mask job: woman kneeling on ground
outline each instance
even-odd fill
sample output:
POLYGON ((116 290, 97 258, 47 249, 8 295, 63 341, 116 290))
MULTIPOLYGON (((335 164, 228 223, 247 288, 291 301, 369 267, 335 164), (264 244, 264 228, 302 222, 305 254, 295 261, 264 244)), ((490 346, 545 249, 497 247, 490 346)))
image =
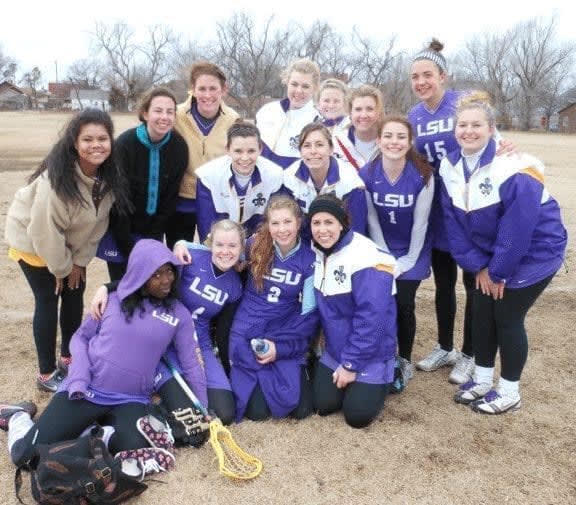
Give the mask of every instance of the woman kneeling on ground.
POLYGON ((309 216, 316 258, 314 277, 315 293, 325 338, 325 348, 316 367, 313 383, 315 408, 321 416, 342 410, 348 425, 357 428, 365 427, 373 421, 383 407, 389 384, 393 378, 397 343, 396 332, 396 303, 394 297, 394 258, 381 250, 369 239, 351 230, 350 221, 343 202, 332 194, 317 196, 310 206, 309 216))
POLYGON ((298 419, 303 419, 312 413, 311 385, 305 365, 307 350, 317 330, 318 318, 312 285, 314 255, 308 242, 300 237, 302 214, 297 202, 285 195, 272 197, 264 213, 264 219, 255 235, 248 241, 247 254, 250 267, 245 292, 235 316, 230 335, 231 383, 236 399, 236 419, 263 420, 271 416, 277 418, 288 416, 298 419))
MULTIPOLYGON (((214 222, 206 242, 206 246, 182 240, 175 243, 174 254, 183 264, 177 285, 179 299, 193 316, 195 333, 189 335, 190 343, 194 346, 197 339, 201 351, 207 383, 208 406, 224 424, 232 424, 235 414, 235 404, 227 373, 229 373, 227 332, 219 332, 221 319, 226 320, 226 328, 230 326, 234 310, 242 294, 242 283, 237 268, 244 250, 245 239, 244 230, 241 225, 228 219, 214 222), (218 348, 218 358, 214 352, 213 334, 218 348)), ((182 431, 182 423, 178 422, 184 410, 195 407, 192 402, 180 386, 167 365, 161 362, 155 375, 155 386, 165 408, 174 415, 171 424, 177 444, 196 444, 197 440, 182 431)), ((100 319, 108 301, 108 292, 116 289, 115 283, 109 283, 98 289, 91 303, 91 314, 96 319, 100 319)), ((175 348, 170 346, 165 356, 177 370, 181 371, 175 348)))
POLYGON ((175 345, 185 378, 203 404, 207 405, 206 380, 202 366, 197 357, 197 346, 191 345, 189 336, 194 332, 192 317, 186 308, 176 299, 175 284, 179 262, 162 243, 149 239, 142 239, 135 246, 129 258, 127 272, 120 282, 116 293, 112 294, 100 322, 88 316, 74 335, 71 342, 71 350, 74 357, 68 376, 36 423, 32 422, 31 417, 36 411, 34 404, 0 405, 0 429, 9 430, 8 445, 12 461, 19 466, 29 461, 34 452, 34 444, 47 444, 76 438, 95 423, 110 427, 104 438, 112 454, 121 459, 135 459, 139 465, 142 476, 153 468, 157 471, 166 471, 174 465, 174 457, 167 449, 170 444, 154 449, 147 447, 154 442, 149 433, 150 396, 153 390, 156 369, 169 344, 175 345))

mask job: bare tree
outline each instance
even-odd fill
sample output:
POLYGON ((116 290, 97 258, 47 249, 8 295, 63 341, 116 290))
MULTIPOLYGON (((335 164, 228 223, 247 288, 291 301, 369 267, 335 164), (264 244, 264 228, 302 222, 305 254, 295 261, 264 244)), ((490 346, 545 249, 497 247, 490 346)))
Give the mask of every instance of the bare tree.
POLYGON ((170 68, 170 72, 174 80, 166 83, 174 92, 179 101, 184 101, 189 87, 189 69, 194 62, 199 60, 208 59, 209 50, 199 45, 197 41, 193 40, 189 40, 184 43, 178 40, 173 46, 171 56, 169 62, 170 68))
POLYGON ((569 77, 572 67, 572 62, 567 59, 564 63, 558 66, 546 76, 546 81, 543 85, 539 95, 539 102, 543 112, 542 115, 544 119, 544 126, 546 130, 550 130, 551 126, 551 118, 557 111, 567 104, 570 94, 566 90, 570 90, 570 84, 575 81, 569 77))
POLYGON ((93 34, 97 48, 105 54, 107 79, 109 85, 117 90, 123 95, 124 101, 123 105, 127 108, 129 103, 135 101, 136 95, 137 80, 136 71, 136 60, 137 46, 134 40, 134 35, 133 30, 123 21, 110 26, 100 22, 96 23, 95 31, 93 34))
POLYGON ((238 103, 248 117, 253 117, 256 111, 266 97, 277 96, 282 93, 283 88, 280 81, 280 72, 290 58, 290 51, 292 36, 290 31, 286 29, 273 29, 273 16, 267 19, 258 31, 254 20, 245 13, 234 13, 228 20, 217 25, 217 36, 211 56, 216 61, 224 68, 229 78, 230 86, 229 93, 238 103))
POLYGON ((15 84, 15 76, 17 68, 17 64, 14 59, 4 53, 0 45, 0 76, 2 79, 15 84))
POLYGON ((383 87, 389 77, 393 67, 394 61, 398 55, 394 51, 396 37, 392 36, 386 40, 375 40, 367 36, 362 36, 355 27, 350 41, 356 55, 350 63, 350 75, 352 80, 362 83, 370 84, 379 87, 383 87))
POLYGON ((116 92, 122 94, 125 99, 116 101, 124 104, 128 109, 134 104, 138 95, 150 86, 158 84, 168 77, 170 71, 169 56, 176 38, 170 29, 160 25, 156 25, 148 28, 147 40, 143 43, 137 41, 133 30, 125 21, 119 21, 110 26, 98 22, 92 35, 98 51, 105 53, 106 67, 106 76, 109 86, 114 88, 116 92))
POLYGON ((174 47, 177 43, 177 38, 171 29, 161 25, 155 25, 147 29, 148 35, 147 39, 139 48, 140 52, 144 55, 144 66, 147 70, 147 78, 151 85, 156 85, 165 80, 170 76, 171 69, 170 62, 170 56, 174 47))
POLYGON ((516 77, 510 70, 511 64, 512 48, 516 35, 512 30, 501 34, 485 33, 475 36, 467 42, 456 58, 459 70, 457 74, 459 78, 470 82, 489 93, 499 114, 499 122, 507 125, 511 123, 511 115, 510 106, 517 93, 518 86, 516 77))
POLYGON ((92 59, 81 59, 72 63, 68 69, 67 80, 77 85, 82 88, 98 88, 103 84, 104 80, 102 65, 98 60, 92 59))
POLYGON ((21 83, 25 84, 31 91, 31 95, 28 96, 29 104, 30 108, 38 108, 38 89, 41 82, 41 72, 37 66, 28 72, 27 72, 22 76, 21 83))
POLYGON ((351 51, 351 47, 349 43, 350 35, 344 35, 335 31, 326 21, 315 20, 308 29, 301 28, 301 35, 294 40, 296 56, 309 58, 317 63, 321 70, 323 75, 339 78, 348 82, 351 78, 350 73, 355 61, 354 55, 351 51))
POLYGON ((409 69, 411 62, 404 53, 400 53, 393 59, 388 76, 383 84, 383 90, 385 98, 385 108, 388 113, 400 113, 405 114, 414 103, 414 99, 408 77, 409 73, 409 69))
POLYGON ((81 59, 72 63, 68 70, 67 79, 72 85, 72 89, 75 93, 81 111, 83 108, 82 102, 80 98, 80 90, 87 89, 96 89, 100 87, 104 81, 101 65, 96 59, 81 59))
POLYGON ((555 89, 555 93, 559 94, 563 87, 561 82, 551 82, 561 80, 566 77, 558 70, 566 66, 571 66, 575 48, 574 44, 557 44, 556 39, 555 17, 546 20, 534 19, 519 24, 514 27, 513 32, 515 34, 512 49, 511 70, 518 80, 519 92, 518 97, 520 122, 522 129, 529 129, 537 107, 541 106, 540 100, 543 90, 549 92, 555 89))

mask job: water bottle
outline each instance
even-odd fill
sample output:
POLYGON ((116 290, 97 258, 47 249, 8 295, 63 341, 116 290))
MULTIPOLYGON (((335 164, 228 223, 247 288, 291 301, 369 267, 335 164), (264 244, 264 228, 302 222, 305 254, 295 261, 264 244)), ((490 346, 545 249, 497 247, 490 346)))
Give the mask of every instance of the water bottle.
POLYGON ((253 350, 256 354, 261 355, 265 354, 268 352, 269 348, 269 343, 263 339, 259 338, 253 338, 250 342, 253 350))

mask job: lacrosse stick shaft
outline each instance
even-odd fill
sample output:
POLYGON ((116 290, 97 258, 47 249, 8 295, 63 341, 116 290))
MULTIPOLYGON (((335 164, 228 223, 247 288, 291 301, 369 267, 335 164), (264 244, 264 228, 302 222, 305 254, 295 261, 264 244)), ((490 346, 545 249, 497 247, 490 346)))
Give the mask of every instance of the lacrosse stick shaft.
POLYGON ((184 379, 180 373, 175 367, 171 361, 165 356, 162 359, 171 371, 172 375, 189 398, 197 409, 205 416, 209 415, 207 410, 202 404, 191 389, 184 379))

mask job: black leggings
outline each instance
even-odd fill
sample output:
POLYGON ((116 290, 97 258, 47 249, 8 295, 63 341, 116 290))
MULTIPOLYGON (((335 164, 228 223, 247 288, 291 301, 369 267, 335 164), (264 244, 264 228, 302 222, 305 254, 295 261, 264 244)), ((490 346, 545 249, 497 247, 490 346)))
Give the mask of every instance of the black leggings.
MULTIPOLYGON (((300 420, 309 416, 314 412, 312 386, 308 373, 307 367, 301 366, 300 397, 299 402, 294 410, 290 413, 290 417, 300 420)), ((270 418, 271 412, 267 404, 266 400, 259 384, 257 384, 253 391, 251 396, 248 402, 244 416, 253 421, 262 421, 270 418)))
POLYGON ((397 313, 398 354, 409 361, 411 361, 411 356, 416 330, 415 301, 416 292, 421 282, 420 280, 396 280, 397 291, 396 295, 397 313))
MULTIPOLYGON (((456 310, 456 297, 457 265, 449 252, 432 249, 432 266, 436 288, 435 297, 435 303, 438 333, 438 342, 443 350, 452 351, 454 344, 454 325, 456 310)), ((469 356, 473 356, 472 329, 472 292, 475 286, 475 274, 463 272, 463 281, 466 291, 466 297, 464 319, 464 330, 462 352, 469 356)))
POLYGON ((185 213, 176 211, 169 219, 166 226, 166 241, 168 248, 172 250, 175 243, 179 240, 185 240, 193 243, 196 229, 196 213, 185 213))
POLYGON ((115 431, 111 437, 108 445, 111 453, 115 454, 124 450, 141 448, 149 446, 148 442, 138 431, 136 427, 137 420, 150 412, 151 406, 140 403, 134 402, 114 406, 98 405, 85 400, 69 400, 67 392, 61 392, 54 395, 46 408, 33 426, 22 439, 15 444, 11 452, 16 464, 30 460, 34 443, 48 444, 77 438, 88 427, 95 423, 113 426, 115 431))
POLYGON ((60 354, 64 357, 70 357, 69 344, 73 334, 81 324, 83 311, 83 298, 85 283, 81 281, 78 289, 68 289, 67 279, 63 279, 63 287, 60 295, 55 295, 56 280, 46 267, 34 267, 20 260, 19 264, 32 290, 35 301, 33 320, 33 334, 38 358, 39 370, 41 374, 50 374, 56 369, 56 347, 58 320, 59 315, 61 335, 61 343, 60 354), (61 299, 60 313, 58 309, 59 299, 61 299))
POLYGON ((219 357, 225 372, 229 377, 230 373, 229 346, 229 339, 230 331, 239 302, 226 304, 218 315, 213 319, 213 330, 214 340, 218 349, 218 355, 219 357))
POLYGON ((483 295, 480 290, 474 290, 474 321, 473 336, 476 365, 489 368, 494 367, 497 351, 500 350, 501 368, 501 377, 510 381, 519 381, 528 356, 528 342, 524 323, 527 312, 552 279, 552 275, 531 286, 519 289, 504 289, 503 299, 494 301, 491 296, 483 295))
MULTIPOLYGON (((229 425, 234 421, 235 415, 235 403, 232 391, 224 389, 216 389, 208 388, 208 408, 216 413, 224 425, 229 425)), ((160 388, 158 392, 162 400, 164 407, 170 412, 183 408, 189 408, 194 406, 192 402, 174 378, 171 378, 160 388)))
POLYGON ((333 371, 328 367, 317 361, 313 382, 314 404, 319 415, 324 416, 342 410, 347 424, 355 428, 361 428, 370 424, 383 408, 388 389, 388 384, 370 384, 358 382, 352 382, 346 388, 338 389, 334 383, 332 377, 333 371))

